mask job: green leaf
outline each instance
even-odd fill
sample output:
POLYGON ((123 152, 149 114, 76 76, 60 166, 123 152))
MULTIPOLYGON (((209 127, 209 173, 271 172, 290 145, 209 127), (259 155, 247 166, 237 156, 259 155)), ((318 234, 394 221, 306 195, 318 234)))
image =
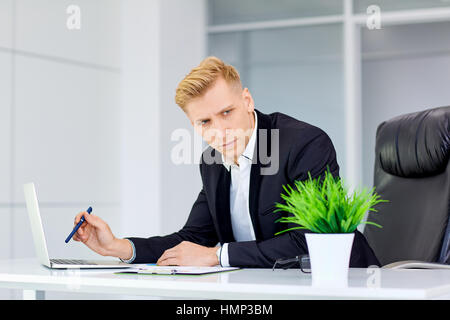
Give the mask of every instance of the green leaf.
POLYGON ((282 233, 294 230, 301 229, 307 229, 304 227, 294 227, 292 228, 286 229, 276 233, 274 234, 277 235, 282 234, 282 233))
POLYGON ((298 229, 307 229, 317 233, 342 233, 353 232, 359 224, 363 223, 381 226, 372 222, 362 222, 362 221, 367 212, 376 212, 375 205, 382 202, 389 202, 380 198, 373 187, 370 191, 366 189, 356 190, 350 195, 344 183, 341 178, 332 176, 327 167, 325 174, 313 179, 310 172, 308 172, 308 178, 302 181, 297 180, 290 184, 282 185, 284 192, 280 195, 283 203, 275 203, 275 207, 274 214, 284 214, 274 222, 279 223, 283 223, 296 224, 300 227, 291 227, 276 234, 298 229))
POLYGON ((362 222, 362 224, 367 224, 377 226, 378 228, 382 228, 382 226, 376 223, 372 222, 365 221, 367 222, 362 222))

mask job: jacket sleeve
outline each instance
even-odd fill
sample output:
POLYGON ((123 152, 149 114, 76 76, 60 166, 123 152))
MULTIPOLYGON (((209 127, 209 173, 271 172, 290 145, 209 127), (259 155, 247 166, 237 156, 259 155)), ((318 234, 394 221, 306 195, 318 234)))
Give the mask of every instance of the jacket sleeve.
MULTIPOLYGON (((290 258, 299 255, 308 253, 308 251, 304 234, 311 231, 300 229, 287 232, 266 240, 260 241, 233 242, 228 245, 229 262, 231 266, 248 267, 261 267, 268 268, 272 267, 276 259, 283 258, 290 258)), ((332 175, 339 176, 339 167, 337 163, 335 149, 330 139, 326 133, 321 130, 314 130, 313 134, 309 140, 301 145, 294 145, 290 153, 287 163, 286 173, 288 179, 291 183, 296 180, 304 180, 308 178, 308 171, 313 178, 323 175, 329 166, 332 175)), ((298 225, 290 224, 285 224, 286 229, 298 225)))
POLYGON ((189 241, 200 245, 212 247, 218 243, 218 239, 209 209, 205 193, 203 189, 199 193, 198 197, 193 206, 185 226, 180 231, 164 236, 156 236, 148 238, 143 238, 129 237, 128 239, 134 243, 136 257, 132 263, 155 263, 164 252, 164 251, 177 245, 183 241, 189 241))

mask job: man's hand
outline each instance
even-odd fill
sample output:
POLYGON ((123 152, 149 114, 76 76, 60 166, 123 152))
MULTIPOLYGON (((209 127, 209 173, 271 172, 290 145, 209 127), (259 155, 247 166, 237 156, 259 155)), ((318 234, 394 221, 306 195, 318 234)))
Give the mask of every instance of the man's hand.
POLYGON ((165 251, 157 261, 157 265, 166 266, 170 265, 187 266, 214 266, 219 264, 216 253, 219 247, 208 247, 202 246, 188 241, 184 241, 172 248, 165 251))
POLYGON ((130 243, 125 239, 116 239, 107 223, 97 216, 93 214, 89 214, 86 212, 81 212, 75 217, 74 226, 80 221, 81 217, 85 217, 85 222, 80 227, 74 235, 73 238, 74 241, 79 241, 83 243, 92 250, 101 255, 106 256, 113 256, 121 258, 125 260, 130 259, 132 255, 132 248, 130 243))

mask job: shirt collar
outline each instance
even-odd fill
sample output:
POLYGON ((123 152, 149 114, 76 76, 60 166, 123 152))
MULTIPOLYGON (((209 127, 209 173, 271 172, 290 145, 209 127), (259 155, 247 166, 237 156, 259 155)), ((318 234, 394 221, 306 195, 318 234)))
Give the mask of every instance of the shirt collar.
MULTIPOLYGON (((252 134, 248 143, 244 151, 240 157, 238 158, 241 159, 243 158, 251 162, 253 158, 254 154, 254 149, 256 141, 256 135, 258 122, 257 121, 257 115, 255 111, 254 110, 255 124, 252 134)), ((229 172, 231 167, 234 163, 227 163, 222 153, 222 163, 229 172)))

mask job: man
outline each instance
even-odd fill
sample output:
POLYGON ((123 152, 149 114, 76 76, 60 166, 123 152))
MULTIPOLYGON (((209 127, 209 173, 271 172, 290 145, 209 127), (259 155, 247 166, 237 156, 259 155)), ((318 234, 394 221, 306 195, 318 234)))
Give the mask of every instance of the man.
MULTIPOLYGON (((200 169, 203 186, 184 227, 179 231, 169 235, 146 238, 133 238, 119 239, 115 237, 106 223, 97 216, 81 212, 75 217, 75 225, 83 215, 87 222, 76 233, 73 240, 80 241, 99 254, 118 257, 122 260, 131 263, 146 263, 155 262, 159 265, 237 266, 242 267, 272 267, 276 259, 283 257, 292 257, 308 252, 304 234, 307 230, 295 230, 276 236, 277 232, 293 226, 288 224, 275 223, 282 213, 273 213, 275 202, 282 202, 280 195, 283 191, 282 186, 298 180, 306 180, 309 172, 313 178, 322 176, 328 167, 332 175, 339 176, 339 169, 333 144, 325 132, 318 128, 280 113, 264 114, 254 108, 254 101, 248 89, 242 87, 238 71, 214 56, 204 60, 181 81, 176 91, 175 101, 183 110, 196 130, 210 146, 202 154, 200 169)), ((380 264, 363 235, 356 230, 350 263, 350 267, 366 267, 380 264)))

